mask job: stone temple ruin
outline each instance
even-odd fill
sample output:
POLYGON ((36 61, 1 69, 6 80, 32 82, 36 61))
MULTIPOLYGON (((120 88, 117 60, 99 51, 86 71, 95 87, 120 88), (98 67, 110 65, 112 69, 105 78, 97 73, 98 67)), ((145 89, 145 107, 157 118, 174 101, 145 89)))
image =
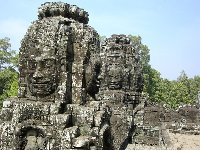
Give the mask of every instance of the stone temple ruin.
MULTIPOLYGON (((47 2, 40 7, 38 11, 38 19, 29 28, 21 44, 19 66, 19 92, 18 97, 11 98, 4 101, 0 117, 0 150, 68 150, 72 149, 93 150, 124 150, 129 146, 134 144, 135 147, 142 144, 154 146, 166 146, 170 145, 166 130, 166 126, 174 131, 180 127, 180 123, 173 126, 175 119, 168 118, 173 115, 181 119, 189 119, 186 111, 182 111, 178 117, 176 113, 168 112, 163 108, 158 107, 146 106, 146 101, 142 94, 143 87, 142 70, 140 58, 140 52, 132 44, 128 36, 124 35, 113 35, 100 45, 99 36, 97 32, 87 24, 89 20, 87 12, 79 7, 60 2, 56 3, 52 2, 47 2)), ((192 109, 195 115, 191 121, 191 126, 198 133, 197 125, 199 125, 198 117, 199 113, 199 109, 192 109)), ((186 122, 184 128, 189 130, 186 122)))

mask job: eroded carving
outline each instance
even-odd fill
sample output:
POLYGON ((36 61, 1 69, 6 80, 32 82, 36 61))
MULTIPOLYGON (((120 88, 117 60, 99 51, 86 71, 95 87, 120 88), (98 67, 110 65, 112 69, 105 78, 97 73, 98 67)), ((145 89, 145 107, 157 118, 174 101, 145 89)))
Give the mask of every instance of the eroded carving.
MULTIPOLYGON (((19 131, 18 135, 19 145, 18 149, 23 150, 39 150, 37 149, 43 150, 47 149, 47 139, 45 139, 44 135, 40 129, 29 127, 21 129, 21 131, 19 131)), ((17 144, 16 147, 14 148, 17 148, 17 144)))
POLYGON ((42 52, 42 56, 38 56, 32 55, 30 59, 28 61, 28 68, 27 70, 29 74, 28 79, 28 85, 29 89, 33 96, 44 97, 53 93, 54 93, 58 85, 57 84, 58 76, 56 66, 56 61, 55 54, 48 51, 46 52, 42 52))
POLYGON ((81 22, 79 17, 84 14, 88 14, 84 10, 79 8, 76 6, 63 3, 46 3, 39 8, 39 20, 35 21, 28 31, 25 37, 22 41, 22 44, 20 52, 20 63, 19 67, 20 73, 20 79, 19 96, 23 98, 30 98, 30 100, 51 101, 59 101, 63 103, 85 103, 91 96, 94 100, 99 87, 97 78, 99 73, 100 65, 99 57, 95 57, 99 55, 100 45, 98 35, 94 29, 89 26, 85 25, 81 22), (82 14, 78 15, 77 11, 82 14))
POLYGON ((129 36, 123 35, 112 35, 111 37, 106 39, 104 44, 102 46, 102 51, 101 49, 102 57, 102 69, 101 78, 105 79, 106 80, 102 80, 102 84, 100 90, 100 97, 103 97, 112 101, 113 98, 117 103, 121 103, 136 105, 139 101, 139 99, 138 99, 143 87, 137 85, 142 85, 142 80, 138 80, 136 79, 142 78, 140 62, 140 58, 138 57, 139 53, 139 51, 135 50, 128 37, 129 36))

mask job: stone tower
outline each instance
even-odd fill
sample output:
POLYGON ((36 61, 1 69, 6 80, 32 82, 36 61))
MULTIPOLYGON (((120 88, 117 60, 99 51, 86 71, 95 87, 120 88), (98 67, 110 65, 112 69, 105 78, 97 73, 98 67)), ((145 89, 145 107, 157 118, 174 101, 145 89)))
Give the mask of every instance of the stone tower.
POLYGON ((135 48, 134 48, 133 44, 128 36, 124 35, 118 35, 114 34, 109 38, 107 38, 101 46, 101 50, 100 54, 102 63, 101 72, 99 76, 101 82, 99 92, 97 95, 98 99, 108 104, 112 111, 110 119, 111 133, 112 137, 112 141, 114 149, 118 149, 123 150, 128 144, 128 143, 132 142, 133 135, 137 121, 141 116, 135 116, 135 110, 141 106, 141 97, 142 99, 141 93, 143 88, 142 69, 140 61, 140 50, 135 48))
POLYGON ((139 102, 139 98, 141 94, 143 85, 142 78, 142 68, 140 63, 140 59, 139 50, 134 48, 133 44, 131 42, 129 37, 125 35, 112 35, 111 37, 106 39, 104 43, 102 44, 101 49, 102 69, 102 73, 99 78, 103 78, 105 80, 102 80, 101 85, 100 91, 99 95, 105 100, 105 99, 109 99, 109 101, 111 101, 116 104, 119 103, 123 103, 130 106, 133 109, 139 102))
POLYGON ((0 117, 0 150, 64 150, 71 149, 94 150, 101 150, 124 149, 131 140, 135 124, 134 125, 133 111, 140 103, 142 88, 142 78, 139 53, 133 46, 129 38, 124 35, 114 35, 106 40, 101 49, 98 34, 94 29, 87 24, 89 20, 87 12, 77 6, 59 2, 46 2, 38 9, 38 20, 32 23, 21 43, 19 65, 19 94, 17 98, 11 98, 4 101, 0 117))
POLYGON ((39 149, 43 150, 70 149, 75 148, 90 149, 95 146, 97 147, 102 145, 101 138, 96 139, 107 130, 106 118, 104 118, 105 125, 101 125, 101 116, 108 116, 109 112, 103 106, 100 110, 99 105, 93 102, 99 87, 97 79, 100 69, 100 61, 99 57, 100 49, 99 37, 96 31, 88 25, 88 13, 82 9, 74 5, 70 5, 65 3, 44 3, 39 9, 38 14, 38 20, 34 22, 29 28, 21 44, 19 66, 19 93, 18 98, 5 100, 1 114, 1 140, 0 149, 27 150, 39 149), (94 107, 86 107, 86 101, 93 103, 94 107), (94 119, 98 116, 97 120, 94 119))

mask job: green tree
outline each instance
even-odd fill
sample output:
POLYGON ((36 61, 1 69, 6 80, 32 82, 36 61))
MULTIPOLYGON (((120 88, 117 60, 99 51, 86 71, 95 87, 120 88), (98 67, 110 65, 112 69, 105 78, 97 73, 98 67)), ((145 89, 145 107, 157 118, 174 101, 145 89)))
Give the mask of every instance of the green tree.
POLYGON ((191 98, 195 103, 197 100, 197 95, 200 90, 200 76, 196 76, 198 75, 194 76, 194 78, 190 78, 189 80, 190 84, 190 90, 191 98))
POLYGON ((150 51, 147 45, 142 44, 142 38, 139 36, 135 36, 129 35, 129 39, 130 38, 133 45, 134 49, 140 53, 140 58, 144 73, 150 71, 148 70, 150 66, 149 61, 150 63, 150 51))
POLYGON ((143 92, 148 95, 150 100, 153 101, 159 101, 158 98, 156 98, 155 94, 159 87, 160 79, 161 81, 160 74, 157 70, 153 69, 149 63, 150 61, 150 51, 147 45, 144 45, 142 42, 142 38, 139 36, 137 36, 129 35, 129 39, 130 38, 135 50, 139 52, 140 56, 141 65, 143 74, 144 87, 143 92))
POLYGON ((18 53, 17 55, 15 50, 11 50, 11 44, 9 43, 10 39, 6 37, 7 38, 1 39, 0 40, 0 72, 3 68, 4 69, 9 67, 16 68, 18 64, 18 53))
POLYGON ((177 80, 170 81, 166 79, 162 79, 160 83, 160 90, 159 94, 161 95, 160 100, 160 101, 165 103, 169 105, 170 107, 175 108, 177 107, 181 104, 190 104, 195 103, 197 99, 197 94, 199 90, 200 92, 200 77, 198 76, 193 77, 195 78, 188 78, 187 74, 183 71, 182 71, 180 75, 177 79, 177 80))
POLYGON ((160 73, 156 70, 150 67, 148 72, 145 74, 144 74, 146 77, 144 81, 147 82, 143 84, 145 84, 144 91, 145 92, 147 92, 149 96, 150 101, 157 102, 163 101, 162 100, 162 78, 160 77, 160 73))
POLYGON ((2 107, 2 104, 3 100, 7 98, 8 97, 15 96, 17 95, 18 85, 18 73, 14 70, 10 68, 6 69, 5 69, 0 72, 0 103, 2 107))
POLYGON ((184 72, 186 71, 182 71, 180 75, 177 80, 177 84, 179 88, 177 94, 177 100, 178 98, 180 102, 183 103, 191 103, 193 102, 191 94, 191 83, 186 73, 184 72))
POLYGON ((173 108, 175 108, 181 104, 187 104, 196 102, 197 98, 197 94, 200 89, 200 76, 196 76, 193 78, 188 78, 187 74, 183 71, 181 73, 177 80, 171 81, 162 78, 160 72, 150 66, 152 65, 149 64, 150 60, 150 51, 148 47, 142 43, 142 38, 139 36, 135 36, 129 35, 130 38, 132 43, 133 43, 134 49, 140 53, 140 57, 142 66, 143 77, 144 81, 144 87, 143 92, 149 96, 149 100, 153 102, 160 102, 164 103, 173 108))
POLYGON ((17 95, 18 87, 18 74, 17 70, 18 60, 18 54, 16 54, 16 51, 12 50, 11 49, 11 45, 9 42, 9 38, 3 38, 5 39, 0 39, 0 108, 1 108, 3 100, 7 98, 8 97, 17 95))

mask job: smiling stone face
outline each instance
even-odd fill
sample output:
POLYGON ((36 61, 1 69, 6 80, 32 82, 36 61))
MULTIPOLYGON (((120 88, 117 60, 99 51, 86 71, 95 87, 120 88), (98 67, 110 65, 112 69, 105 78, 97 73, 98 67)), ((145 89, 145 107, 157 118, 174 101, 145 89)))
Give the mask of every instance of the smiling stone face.
MULTIPOLYGON (((20 74, 20 86, 19 90, 22 97, 28 97, 31 99, 36 100, 37 98, 42 99, 45 101, 54 101, 53 95, 58 88, 59 81, 58 80, 59 73, 58 68, 61 68, 59 63, 61 57, 58 53, 58 36, 56 33, 58 32, 59 24, 58 26, 59 20, 52 18, 48 20, 41 20, 34 23, 30 28, 22 42, 22 46, 20 52, 20 64, 19 68, 20 74), (53 98, 44 99, 46 96, 49 96, 53 98)), ((67 49, 62 47, 61 47, 61 49, 67 49)))
POLYGON ((111 64, 113 65, 108 66, 108 78, 109 76, 108 84, 108 88, 111 90, 118 90, 122 88, 123 74, 122 67, 115 64, 111 64))
POLYGON ((92 27, 86 25, 87 19, 87 14, 84 10, 72 5, 68 8, 68 5, 63 3, 45 3, 39 12, 39 20, 35 21, 29 28, 27 33, 22 41, 20 50, 19 69, 20 74, 19 85, 19 98, 27 98, 33 101, 53 102, 72 103, 85 103, 89 99, 95 99, 95 94, 97 94, 99 90, 99 83, 97 79, 100 71, 100 57, 99 59, 100 46, 98 34, 92 27))
POLYGON ((33 96, 42 97, 44 97, 54 93, 57 87, 56 80, 57 76, 56 67, 56 58, 53 56, 51 56, 51 52, 46 52, 46 55, 43 54, 42 56, 36 56, 32 55, 32 56, 28 61, 28 73, 29 71, 28 80, 28 85, 29 89, 33 96))

